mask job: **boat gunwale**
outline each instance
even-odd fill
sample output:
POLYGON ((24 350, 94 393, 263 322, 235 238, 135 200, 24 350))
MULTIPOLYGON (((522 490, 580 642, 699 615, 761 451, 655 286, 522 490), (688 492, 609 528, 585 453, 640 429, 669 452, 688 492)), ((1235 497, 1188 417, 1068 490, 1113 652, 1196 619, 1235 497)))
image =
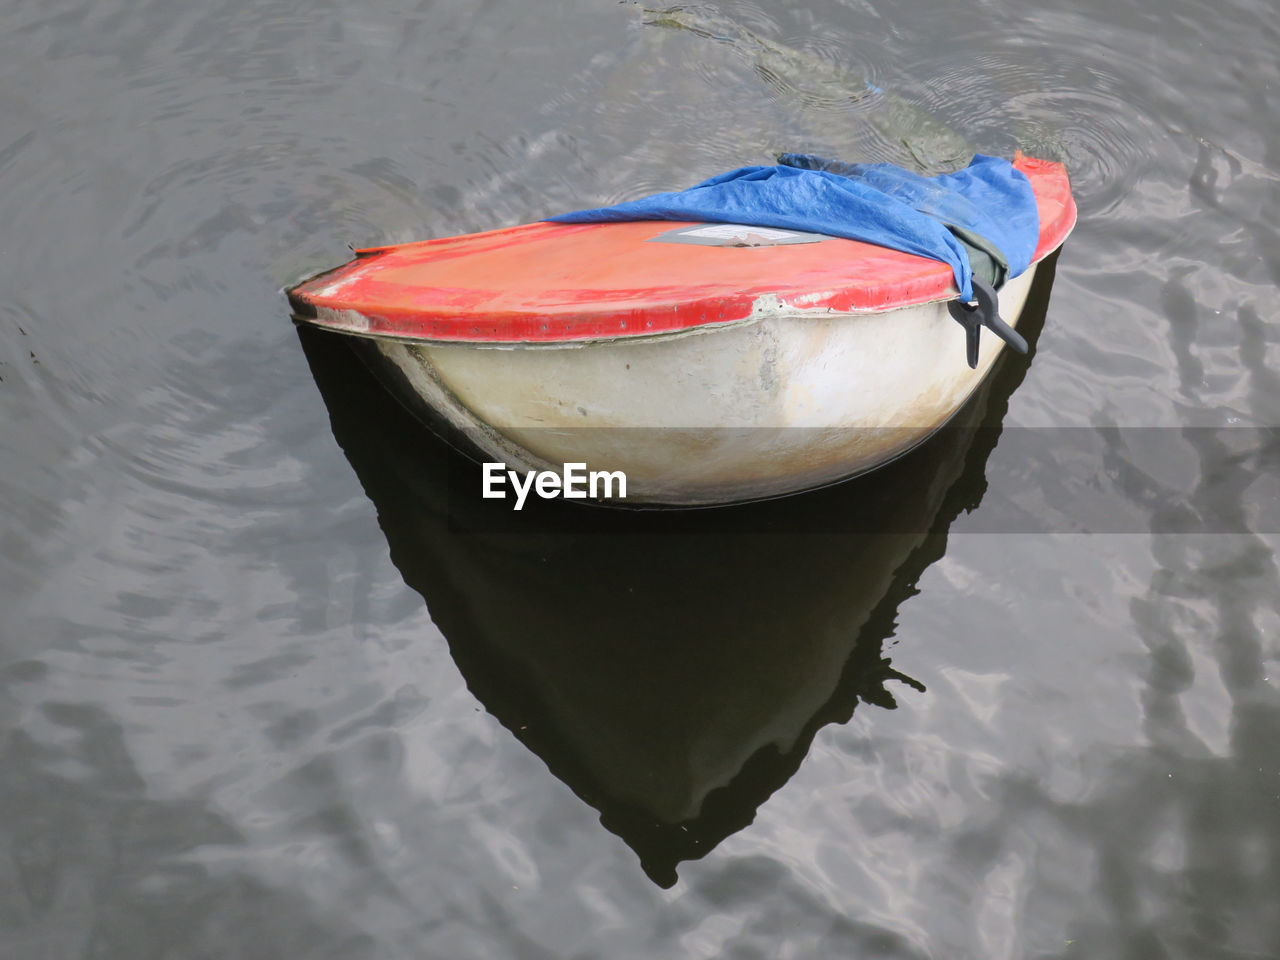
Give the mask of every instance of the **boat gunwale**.
MULTIPOLYGON (((953 285, 950 296, 933 298, 912 303, 850 311, 836 311, 829 308, 787 307, 775 310, 755 309, 746 316, 723 321, 711 321, 693 326, 652 332, 623 333, 604 336, 583 336, 553 340, 480 340, 403 335, 368 328, 371 319, 353 309, 339 310, 308 303, 312 315, 292 311, 293 322, 314 328, 374 341, 401 343, 431 347, 454 346, 499 350, 543 350, 574 349, 611 344, 657 342, 713 333, 774 319, 851 318, 879 315, 936 304, 947 303, 959 296, 953 285), (349 324, 323 313, 335 314, 350 313, 362 317, 362 324, 349 324)), ((1075 215, 1058 245, 1050 248, 1032 261, 1028 271, 1056 253, 1075 229, 1075 215)), ((323 271, 302 283, 307 283, 332 271, 323 271)), ((777 295, 764 294, 757 298, 756 303, 769 297, 777 295)))
MULTIPOLYGON (((558 331, 558 336, 532 337, 527 334, 514 339, 503 339, 474 331, 469 335, 430 336, 417 333, 400 333, 386 329, 402 321, 346 307, 318 304, 301 290, 327 276, 397 249, 449 243, 459 237, 445 237, 392 245, 354 249, 351 261, 309 276, 285 290, 294 322, 369 340, 436 346, 465 346, 483 349, 566 349, 618 343, 643 343, 710 333, 766 320, 871 316, 953 301, 959 294, 953 282, 946 288, 946 295, 842 311, 826 306, 803 307, 785 303, 782 296, 795 297, 794 292, 760 292, 752 296, 749 313, 723 320, 706 320, 656 329, 628 330, 625 319, 619 328, 605 333, 594 329, 558 331)), ((1057 173, 1065 187, 1061 214, 1053 221, 1052 230, 1044 229, 1028 271, 1060 249, 1077 226, 1078 210, 1063 163, 1019 156, 1021 165, 1057 169, 1057 173)), ((471 237, 514 232, 544 225, 542 221, 465 235, 471 237)), ((557 318, 560 326, 573 321, 557 318)), ((536 314, 528 318, 536 323, 536 314)))

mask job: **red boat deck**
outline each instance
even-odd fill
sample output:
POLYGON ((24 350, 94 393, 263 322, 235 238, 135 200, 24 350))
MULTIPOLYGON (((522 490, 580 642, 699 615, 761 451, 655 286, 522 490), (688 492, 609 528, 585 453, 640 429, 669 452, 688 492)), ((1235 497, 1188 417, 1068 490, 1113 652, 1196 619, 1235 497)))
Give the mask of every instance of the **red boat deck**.
MULTIPOLYGON (((437 341, 496 343, 547 343, 651 335, 747 318, 760 296, 775 295, 783 307, 851 312, 887 310, 956 296, 950 265, 850 239, 824 238, 821 242, 748 247, 646 242, 681 225, 666 220, 621 223, 559 224, 541 222, 481 233, 357 251, 354 261, 301 284, 288 294, 296 314, 321 326, 369 335, 437 341)), ((1013 164, 1030 179, 1037 200, 1041 231, 1035 261, 1057 249, 1075 224, 1076 210, 1063 165, 1019 156, 1013 164)))

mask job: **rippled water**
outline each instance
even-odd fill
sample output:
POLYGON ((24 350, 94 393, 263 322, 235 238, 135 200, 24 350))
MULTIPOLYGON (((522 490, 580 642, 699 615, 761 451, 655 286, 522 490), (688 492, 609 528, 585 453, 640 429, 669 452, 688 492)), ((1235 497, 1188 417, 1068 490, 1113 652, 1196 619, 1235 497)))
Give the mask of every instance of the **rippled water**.
POLYGON ((1280 424, 1280 23, 1270 3, 882 4, 834 0, 694 7, 681 13, 712 29, 644 24, 655 15, 615 2, 298 4, 13 1, 0 11, 0 733, 0 955, 16 957, 529 957, 1274 958, 1280 956, 1280 689, 1275 430, 1280 424), (989 429, 950 434, 868 480, 775 505, 679 519, 471 516, 450 489, 467 469, 398 412, 340 345, 294 332, 279 288, 366 245, 489 228, 677 185, 784 150, 942 162, 952 134, 986 152, 1055 155, 1069 165, 1081 217, 1031 320, 1034 357, 1006 359, 973 412, 989 429))

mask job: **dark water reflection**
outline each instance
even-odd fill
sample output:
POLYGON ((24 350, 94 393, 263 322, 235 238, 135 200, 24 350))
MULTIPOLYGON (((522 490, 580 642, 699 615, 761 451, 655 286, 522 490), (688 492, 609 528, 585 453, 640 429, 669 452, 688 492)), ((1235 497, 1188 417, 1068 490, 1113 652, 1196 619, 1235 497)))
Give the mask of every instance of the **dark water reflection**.
MULTIPOLYGON (((891 680, 924 691, 924 686, 894 670, 882 646, 893 634, 898 604, 913 594, 924 568, 943 554, 950 519, 981 501, 985 466, 1011 391, 1025 368, 1003 363, 956 421, 991 430, 953 430, 880 472, 809 496, 717 511, 656 514, 583 509, 557 502, 545 504, 539 518, 481 501, 477 469, 426 433, 362 368, 346 340, 299 330, 339 441, 375 505, 394 560, 408 584, 422 593, 472 693, 637 852, 647 874, 664 888, 675 883, 677 862, 704 856, 726 836, 752 823, 757 807, 798 770, 818 727, 847 721, 859 701, 894 708, 891 680), (814 518, 832 528, 894 531, 856 535, 815 532, 814 518)), ((1051 262, 1041 271, 1024 312, 1022 329, 1033 339, 1043 325, 1053 273, 1051 262)))
POLYGON ((16 0, 0 8, 0 892, 0 957, 519 957, 1272 958, 1280 956, 1280 582, 1275 561, 1276 462, 1256 436, 1280 425, 1280 117, 1280 25, 1271 2, 880 4, 841 0, 696 5, 694 15, 732 21, 736 43, 644 24, 634 4, 379 0, 371 5, 16 0), (919 107, 980 151, 1055 154, 1069 164, 1082 219, 1062 257, 1036 356, 988 399, 1004 430, 965 452, 930 447, 860 490, 866 501, 935 515, 875 544, 847 487, 753 515, 749 530, 575 530, 558 519, 521 534, 487 516, 464 528, 437 512, 439 449, 395 422, 352 364, 298 345, 279 288, 368 244, 488 228, 673 186, 792 148, 851 158, 900 150, 882 131, 919 107), (1079 535, 1063 475, 1103 498, 1079 535))

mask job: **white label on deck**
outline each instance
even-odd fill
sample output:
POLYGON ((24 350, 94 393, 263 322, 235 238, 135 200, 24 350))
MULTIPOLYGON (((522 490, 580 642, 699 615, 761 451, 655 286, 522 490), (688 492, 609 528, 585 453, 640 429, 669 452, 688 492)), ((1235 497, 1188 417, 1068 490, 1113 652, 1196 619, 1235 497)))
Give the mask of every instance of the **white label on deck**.
POLYGON ((824 235, 741 224, 704 224, 699 226, 677 228, 649 239, 655 242, 684 243, 705 245, 750 247, 819 242, 828 238, 824 235))

